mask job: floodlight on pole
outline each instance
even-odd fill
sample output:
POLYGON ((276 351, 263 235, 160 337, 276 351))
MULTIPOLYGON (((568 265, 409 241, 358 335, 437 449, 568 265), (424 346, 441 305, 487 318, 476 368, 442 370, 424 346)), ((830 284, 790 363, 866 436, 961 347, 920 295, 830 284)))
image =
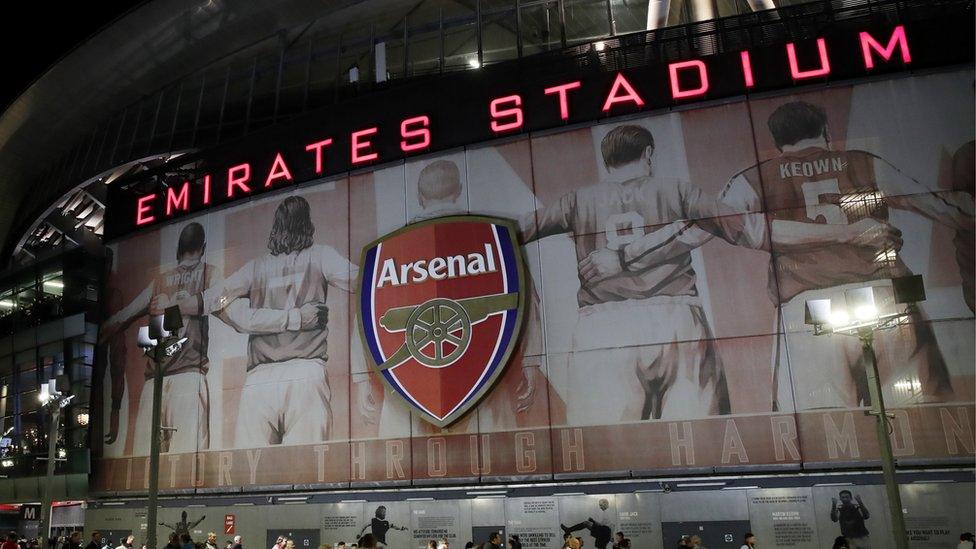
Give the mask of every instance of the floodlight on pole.
POLYGON ((152 364, 153 374, 153 400, 150 445, 149 491, 147 501, 147 549, 156 549, 157 545, 156 535, 159 480, 159 460, 161 440, 161 410, 163 367, 163 361, 177 354, 189 338, 178 336, 184 324, 178 306, 173 306, 166 309, 163 314, 150 317, 149 325, 138 328, 137 345, 143 349, 152 364))
POLYGON ((844 300, 819 299, 808 300, 805 305, 805 322, 813 326, 815 335, 837 334, 856 337, 861 341, 872 407, 868 414, 876 417, 876 431, 881 457, 882 468, 891 519, 891 526, 896 549, 907 549, 907 536, 901 499, 896 477, 896 468, 889 435, 891 431, 889 420, 894 417, 886 411, 873 343, 875 331, 893 328, 907 322, 916 309, 916 303, 925 300, 924 285, 920 274, 892 279, 893 299, 878 295, 877 287, 869 285, 844 291, 844 300))
POLYGON ((48 446, 46 470, 45 485, 40 512, 39 532, 46 544, 50 536, 50 523, 51 509, 53 502, 53 481, 57 461, 66 461, 67 455, 65 449, 57 450, 57 441, 61 410, 70 404, 75 395, 69 394, 70 383, 66 375, 60 375, 40 385, 39 398, 42 405, 50 411, 50 422, 48 438, 48 446))

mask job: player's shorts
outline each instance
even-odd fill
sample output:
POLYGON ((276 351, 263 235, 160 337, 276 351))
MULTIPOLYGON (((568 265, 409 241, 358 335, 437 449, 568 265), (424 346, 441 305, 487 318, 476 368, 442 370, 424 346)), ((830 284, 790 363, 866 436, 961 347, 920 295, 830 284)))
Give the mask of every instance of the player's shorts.
POLYGON ((867 536, 857 538, 851 537, 847 538, 850 549, 871 549, 870 538, 867 536))
POLYGON ((704 312, 695 296, 660 296, 648 299, 605 303, 583 307, 580 311, 573 339, 573 349, 568 370, 567 414, 570 425, 604 425, 644 419, 695 419, 728 412, 728 392, 724 374, 704 312))
POLYGON ((320 359, 294 359, 283 362, 260 364, 247 372, 241 398, 235 433, 235 448, 257 448, 276 444, 291 445, 309 444, 326 441, 332 431, 331 394, 325 361, 320 359))
MULTIPOLYGON (((788 363, 797 410, 824 408, 870 406, 864 356, 859 338, 843 334, 814 335, 813 328, 805 323, 805 304, 808 300, 829 298, 834 303, 846 304, 844 291, 869 286, 875 287, 876 303, 881 313, 892 312, 904 307, 895 305, 890 279, 804 291, 782 306, 783 332, 779 338, 779 376, 785 376, 784 365, 788 363)), ((921 313, 910 316, 910 321, 894 328, 874 332, 874 343, 886 406, 895 407, 950 400, 952 396, 950 377, 931 325, 921 313)), ((790 402, 791 396, 780 394, 779 403, 790 402)), ((779 383, 780 391, 789 390, 790 383, 779 383)))
MULTIPOLYGON (((206 376, 197 370, 164 376, 163 381, 161 405, 161 423, 162 431, 161 452, 178 453, 186 453, 209 449, 209 390, 206 376)), ((149 455, 152 418, 153 379, 147 379, 142 391, 135 428, 133 455, 140 456, 149 455)))

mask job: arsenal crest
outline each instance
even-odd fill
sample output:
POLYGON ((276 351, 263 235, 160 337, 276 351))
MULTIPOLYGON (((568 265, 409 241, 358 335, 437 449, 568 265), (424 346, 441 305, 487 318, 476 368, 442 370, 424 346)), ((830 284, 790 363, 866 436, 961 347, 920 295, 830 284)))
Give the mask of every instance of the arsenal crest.
POLYGON ((410 225, 369 244, 363 251, 360 274, 360 328, 367 355, 389 388, 436 426, 445 427, 459 418, 487 393, 503 370, 518 339, 525 303, 526 277, 514 223, 503 219, 477 216, 449 216, 410 225))

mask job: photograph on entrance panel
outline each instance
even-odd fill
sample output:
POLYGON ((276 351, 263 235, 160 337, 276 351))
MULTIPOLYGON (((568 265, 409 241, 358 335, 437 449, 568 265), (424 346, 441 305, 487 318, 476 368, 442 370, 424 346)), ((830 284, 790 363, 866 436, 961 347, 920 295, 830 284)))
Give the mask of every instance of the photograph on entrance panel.
POLYGON ((222 256, 224 278, 207 290, 198 304, 210 313, 211 325, 219 325, 222 332, 219 345, 223 365, 221 418, 223 448, 235 451, 207 464, 215 476, 226 470, 242 484, 323 483, 346 481, 348 448, 349 320, 347 310, 357 270, 348 253, 347 180, 338 178, 231 209, 222 216, 226 234, 222 256), (260 456, 249 449, 262 449, 260 456))
MULTIPOLYGON (((874 347, 887 407, 907 409, 895 426, 903 457, 944 457, 951 454, 942 436, 926 433, 924 425, 943 424, 959 404, 972 419, 973 341, 973 314, 966 301, 972 280, 973 195, 965 191, 967 174, 953 161, 973 138, 972 72, 917 77, 909 93, 888 83, 872 83, 754 101, 752 107, 757 146, 762 162, 739 173, 730 180, 728 194, 754 204, 757 193, 765 198, 774 255, 770 277, 770 296, 778 302, 785 334, 778 347, 778 356, 787 358, 798 411, 870 406, 866 356, 857 338, 843 335, 817 336, 808 321, 806 304, 812 300, 830 299, 831 322, 841 326, 854 323, 860 315, 873 326, 876 318, 905 312, 907 306, 898 302, 890 279, 921 274, 926 299, 894 326, 874 331, 874 347)), ((807 461, 871 459, 876 450, 863 444, 839 451, 836 443, 862 432, 871 440, 872 419, 844 413, 806 413, 799 416, 807 461)))
MULTIPOLYGON (((532 137, 533 169, 538 211, 527 223, 527 241, 540 240, 549 378, 567 404, 567 427, 606 425, 602 428, 553 431, 554 456, 569 455, 579 440, 583 454, 593 454, 614 440, 627 444, 619 424, 632 424, 635 433, 654 430, 654 420, 691 420, 730 414, 728 376, 735 376, 737 386, 750 377, 764 380, 756 389, 770 391, 773 374, 768 358, 752 357, 743 364, 726 364, 717 347, 718 339, 773 334, 774 318, 770 307, 755 295, 765 243, 765 226, 761 214, 747 214, 720 201, 725 181, 739 163, 752 161, 751 147, 714 140, 717 126, 727 135, 750 135, 745 106, 718 107, 684 125, 683 115, 667 114, 532 137)), ((644 456, 623 454, 612 462, 619 469, 646 469, 644 456)), ((772 412, 772 399, 757 396, 770 404, 756 413, 772 412)), ((581 468, 575 457, 568 471, 601 469, 581 468)))

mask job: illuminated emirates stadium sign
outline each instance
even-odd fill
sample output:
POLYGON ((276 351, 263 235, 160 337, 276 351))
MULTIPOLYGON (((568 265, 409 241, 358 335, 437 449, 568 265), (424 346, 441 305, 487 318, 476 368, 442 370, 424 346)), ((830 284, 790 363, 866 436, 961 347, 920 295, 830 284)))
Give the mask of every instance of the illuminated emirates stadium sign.
POLYGON ((454 216, 429 220, 405 227, 370 244, 363 251, 360 275, 360 328, 366 352, 387 386, 423 417, 441 428, 455 421, 487 393, 504 368, 518 338, 524 306, 525 274, 514 223, 499 219, 475 216, 454 216))
MULTIPOLYGON (((188 181, 142 195, 126 190, 111 203, 108 236, 117 236, 185 214, 293 184, 419 154, 515 134, 606 117, 806 83, 861 76, 880 70, 902 70, 914 61, 916 39, 904 25, 889 28, 821 38, 774 47, 750 49, 608 73, 564 76, 561 80, 541 82, 523 74, 492 80, 491 67, 458 77, 471 79, 466 86, 445 90, 416 89, 403 91, 394 105, 366 96, 362 116, 353 116, 356 106, 331 113, 324 125, 306 126, 244 150, 225 150, 209 159, 211 168, 194 185, 188 181), (355 123, 362 119, 376 119, 370 123, 355 123)), ((923 43, 927 52, 934 48, 930 35, 923 43)))

